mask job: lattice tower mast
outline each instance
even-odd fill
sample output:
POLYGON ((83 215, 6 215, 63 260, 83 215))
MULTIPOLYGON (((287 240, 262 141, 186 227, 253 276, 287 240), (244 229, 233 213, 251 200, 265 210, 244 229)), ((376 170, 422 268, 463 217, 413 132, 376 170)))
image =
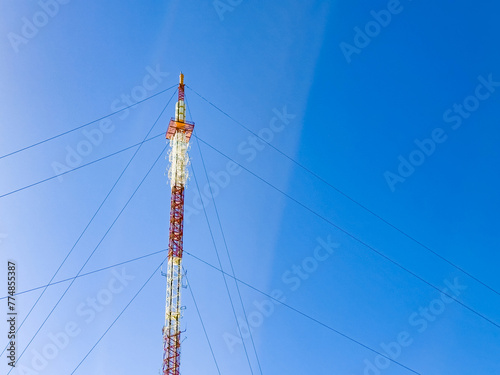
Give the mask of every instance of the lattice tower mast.
POLYGON ((175 115, 170 121, 166 136, 170 143, 170 151, 169 155, 170 167, 168 173, 170 181, 171 193, 170 221, 167 271, 166 276, 167 284, 166 299, 165 322, 163 329, 164 352, 163 357, 163 375, 179 375, 180 364, 181 334, 180 328, 181 310, 182 259, 183 247, 184 195, 184 191, 188 176, 187 168, 189 161, 188 153, 189 143, 194 127, 194 123, 186 121, 186 111, 184 99, 184 77, 181 72, 178 90, 178 100, 176 104, 175 115))

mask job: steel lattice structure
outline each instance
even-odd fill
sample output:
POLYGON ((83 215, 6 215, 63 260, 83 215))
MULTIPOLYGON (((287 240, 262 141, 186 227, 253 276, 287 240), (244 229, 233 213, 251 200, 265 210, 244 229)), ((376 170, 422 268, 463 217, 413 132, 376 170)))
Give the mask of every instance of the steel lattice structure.
POLYGON ((180 365, 180 354, 181 344, 180 337, 182 266, 183 240, 184 200, 184 190, 188 175, 187 168, 189 161, 188 152, 189 142, 195 124, 185 120, 185 111, 183 75, 181 72, 176 107, 175 118, 171 118, 166 136, 170 143, 170 151, 169 158, 170 164, 169 175, 171 191, 170 222, 168 260, 166 277, 167 281, 165 324, 163 328, 163 341, 164 345, 163 364, 163 375, 179 375, 180 365))

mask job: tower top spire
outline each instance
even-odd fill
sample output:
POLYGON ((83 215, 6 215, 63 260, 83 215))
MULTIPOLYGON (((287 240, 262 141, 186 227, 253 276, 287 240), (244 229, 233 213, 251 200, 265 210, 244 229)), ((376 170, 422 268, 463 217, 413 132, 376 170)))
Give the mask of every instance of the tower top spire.
POLYGON ((178 96, 178 100, 176 104, 175 113, 175 117, 172 118, 169 124, 166 135, 166 139, 172 139, 174 135, 177 131, 182 131, 186 136, 186 140, 189 142, 194 127, 194 123, 186 120, 186 111, 184 87, 184 75, 181 71, 179 77, 178 96))

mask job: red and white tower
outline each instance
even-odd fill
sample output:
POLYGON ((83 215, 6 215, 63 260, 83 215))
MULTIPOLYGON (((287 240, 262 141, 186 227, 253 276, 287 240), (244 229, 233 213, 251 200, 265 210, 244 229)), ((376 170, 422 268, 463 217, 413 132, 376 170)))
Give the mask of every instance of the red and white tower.
POLYGON ((180 347, 181 343, 180 336, 182 267, 183 241, 184 199, 184 191, 188 175, 187 167, 189 162, 188 153, 189 141, 194 128, 194 123, 185 120, 186 112, 184 97, 184 87, 183 76, 181 72, 178 90, 178 100, 176 104, 175 117, 171 119, 167 130, 166 137, 170 142, 170 151, 169 158, 170 164, 169 175, 171 190, 170 225, 169 234, 168 263, 166 277, 167 283, 166 300, 165 323, 163 330, 164 351, 163 358, 163 375, 179 375, 180 363, 180 347))

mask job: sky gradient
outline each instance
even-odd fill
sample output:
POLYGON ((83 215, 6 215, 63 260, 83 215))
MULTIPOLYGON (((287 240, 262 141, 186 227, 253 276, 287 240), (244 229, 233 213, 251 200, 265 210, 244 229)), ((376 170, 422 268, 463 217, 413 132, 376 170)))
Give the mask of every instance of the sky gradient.
MULTIPOLYGON (((7 260, 16 261, 18 293, 81 274, 80 278, 17 295, 17 356, 22 355, 12 375, 123 374, 158 374, 161 367, 166 284, 159 267, 167 253, 170 198, 164 133, 175 110, 175 88, 180 70, 185 74, 188 119, 196 123, 190 151, 190 175, 185 198, 185 283, 181 374, 337 374, 341 375, 444 374, 500 374, 500 311, 498 190, 500 70, 498 4, 443 1, 297 1, 144 1, 130 4, 119 1, 40 0, 0 2, 0 241, 2 289, 6 297, 7 260), (43 291, 40 299, 20 330, 19 326, 43 291), (49 178, 53 179, 17 192, 13 191, 49 178), (8 156, 4 156, 56 136, 51 140, 8 156)), ((4 318, 0 325, 3 349, 7 343, 7 301, 2 299, 4 318)), ((0 358, 2 374, 10 370, 5 353, 0 358)))

